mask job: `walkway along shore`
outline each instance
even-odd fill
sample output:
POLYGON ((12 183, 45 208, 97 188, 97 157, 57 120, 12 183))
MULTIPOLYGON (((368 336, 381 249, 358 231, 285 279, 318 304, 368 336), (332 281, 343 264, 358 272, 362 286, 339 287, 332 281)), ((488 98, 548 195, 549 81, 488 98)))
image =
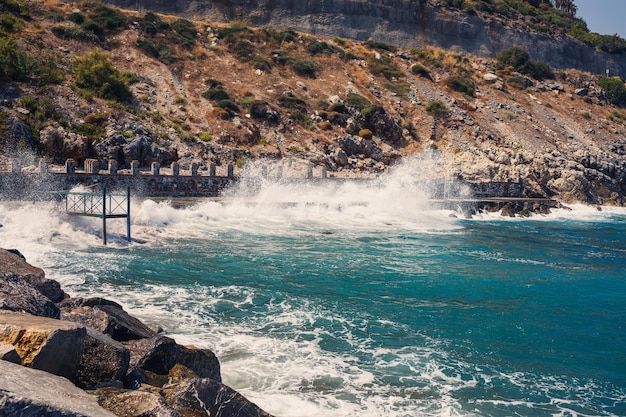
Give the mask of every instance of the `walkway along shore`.
MULTIPOLYGON (((197 164, 192 164, 189 170, 182 171, 177 163, 173 163, 167 170, 169 174, 165 174, 158 163, 153 163, 149 170, 140 170, 139 161, 133 161, 129 170, 118 170, 117 161, 111 160, 106 170, 101 170, 98 161, 94 159, 86 159, 81 170, 73 159, 68 159, 62 169, 52 169, 42 160, 36 169, 24 169, 19 160, 11 160, 8 169, 0 170, 0 198, 19 200, 44 200, 52 198, 55 192, 69 190, 78 185, 82 185, 95 189, 120 190, 131 189, 134 197, 158 197, 165 198, 188 197, 218 197, 227 188, 239 180, 234 171, 234 166, 220 167, 224 172, 217 176, 217 166, 211 165, 206 172, 200 172, 197 164)), ((558 201, 543 197, 530 198, 524 197, 520 181, 496 182, 464 182, 442 179, 431 182, 429 187, 432 191, 430 197, 433 204, 445 208, 462 211, 467 216, 481 210, 495 211, 506 209, 506 213, 549 212, 550 208, 559 207, 558 201)), ((328 175, 327 171, 315 172, 310 165, 300 178, 288 178, 283 175, 282 166, 275 175, 281 181, 371 181, 371 178, 340 178, 328 175)))

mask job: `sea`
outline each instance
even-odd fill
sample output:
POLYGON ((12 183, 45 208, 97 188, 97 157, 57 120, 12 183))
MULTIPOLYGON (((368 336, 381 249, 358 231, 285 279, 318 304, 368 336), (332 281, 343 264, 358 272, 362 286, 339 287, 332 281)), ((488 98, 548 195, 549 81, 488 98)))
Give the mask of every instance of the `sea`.
POLYGON ((65 215, 62 203, 0 201, 0 247, 18 249, 31 264, 41 267, 73 297, 104 297, 119 302, 126 310, 148 324, 161 326, 176 342, 211 349, 219 357, 223 382, 275 416, 295 417, 400 416, 626 416, 626 208, 577 205, 553 210, 552 214, 510 218, 494 213, 480 213, 467 219, 458 209, 434 205, 423 177, 407 164, 369 181, 312 181, 248 177, 218 198, 177 200, 132 199, 132 243, 125 242, 126 220, 108 220, 108 246, 101 243, 101 220, 65 215))

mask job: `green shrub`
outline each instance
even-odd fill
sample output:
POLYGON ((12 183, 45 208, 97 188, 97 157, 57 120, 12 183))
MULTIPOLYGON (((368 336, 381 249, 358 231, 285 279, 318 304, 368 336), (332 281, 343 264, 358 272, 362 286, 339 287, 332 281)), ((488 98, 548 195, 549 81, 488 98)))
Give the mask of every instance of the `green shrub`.
POLYGON ((224 99, 219 101, 214 105, 217 107, 234 113, 238 113, 239 112, 239 108, 236 103, 228 99, 224 99))
POLYGON ((13 32, 18 31, 22 29, 24 25, 24 19, 18 18, 11 14, 4 14, 0 16, 0 28, 5 32, 13 32))
POLYGON ((497 54, 496 58, 498 62, 498 67, 501 69, 510 66, 518 70, 528 63, 530 60, 530 56, 527 50, 521 47, 517 46, 512 47, 508 48, 501 51, 497 54))
POLYGON ((183 47, 187 49, 191 49, 195 43, 197 35, 197 29, 193 23, 185 19, 179 19, 172 23, 171 28, 176 34, 183 47))
POLYGON ((549 79, 555 79, 554 74, 551 67, 547 63, 540 61, 531 61, 529 53, 525 49, 517 46, 506 49, 497 54, 498 68, 502 69, 508 66, 512 67, 517 71, 523 74, 528 75, 538 80, 549 79))
POLYGON ((271 71, 272 67, 272 64, 266 59, 257 55, 252 55, 249 60, 249 61, 253 67, 253 68, 261 70, 267 72, 271 71))
POLYGON ((228 93, 223 89, 219 88, 215 89, 210 89, 202 93, 202 96, 207 99, 215 101, 227 100, 231 99, 228 93))
POLYGON ((554 79, 555 77, 554 73, 551 67, 546 63, 542 61, 530 61, 520 69, 521 73, 529 75, 537 80, 554 79))
POLYGON ((382 50, 392 52, 396 52, 397 48, 394 46, 384 42, 376 41, 370 39, 363 44, 369 48, 382 50))
POLYGON ((212 136, 210 133, 206 132, 201 132, 198 136, 199 139, 203 141, 207 142, 212 140, 212 136))
POLYGON ((133 74, 120 72, 114 67, 108 56, 99 50, 95 50, 74 60, 75 82, 76 86, 80 88, 88 91, 99 97, 117 101, 123 101, 131 97, 132 94, 129 89, 129 84, 137 79, 133 74))
POLYGON ((468 77, 460 75, 455 75, 457 76, 452 76, 446 79, 446 85, 450 88, 456 91, 464 93, 470 96, 474 96, 475 90, 475 85, 472 79, 468 77))
POLYGON ((286 30, 273 34, 274 39, 275 39, 282 43, 283 42, 294 42, 297 38, 297 34, 295 31, 291 30, 286 30))
POLYGON ((416 75, 429 79, 431 79, 429 72, 425 67, 419 64, 414 64, 411 68, 411 72, 416 75))
POLYGON ((314 40, 308 44, 307 48, 307 52, 313 55, 325 53, 323 54, 331 54, 339 52, 343 52, 338 48, 324 41, 314 40))
POLYGON ((105 6, 100 6, 95 9, 94 13, 91 17, 91 20, 96 23, 102 28, 108 31, 113 31, 124 28, 127 24, 127 20, 124 16, 113 9, 105 6))
POLYGON ((290 64, 291 67, 297 74, 313 78, 315 77, 315 72, 316 68, 315 63, 309 60, 305 60, 293 59, 290 64))
POLYGON ((409 92, 411 88, 410 84, 406 83, 387 83, 389 84, 385 84, 385 88, 401 97, 407 97, 409 92))
POLYGON ((216 79, 209 78, 204 80, 204 84, 208 86, 211 89, 223 88, 223 83, 220 81, 216 79))
POLYGON ((533 86, 533 82, 529 79, 525 77, 521 76, 513 76, 515 77, 511 77, 506 81, 510 84, 511 84, 516 87, 522 89, 528 88, 533 86))
POLYGON ((396 66, 388 55, 384 55, 379 59, 374 58, 370 64, 370 70, 371 74, 376 76, 381 75, 390 80, 393 78, 400 78, 405 74, 396 66))
POLYGON ((603 76, 601 76, 598 81, 599 85, 603 89, 606 96, 610 103, 615 105, 619 105, 621 106, 626 105, 626 88, 622 79, 603 76))
POLYGON ((383 108, 377 105, 371 105, 367 107, 366 107, 361 110, 361 115, 366 118, 380 111, 381 110, 384 112, 383 108))
POLYGON ((90 32, 97 36, 99 38, 104 35, 104 31, 100 24, 95 21, 89 21, 81 25, 81 29, 86 32, 90 32))
POLYGON ((79 25, 85 22, 86 18, 85 17, 82 13, 78 12, 72 12, 68 17, 69 20, 79 25))
POLYGON ((142 31, 151 36, 171 30, 171 26, 167 23, 162 21, 159 16, 154 13, 150 11, 147 11, 144 16, 139 22, 140 27, 142 31))
POLYGON ((0 37, 0 79, 5 78, 16 81, 27 81, 30 77, 36 67, 36 61, 31 57, 28 54, 20 52, 16 39, 10 38, 0 37))
POLYGON ((235 21, 231 23, 230 27, 226 28, 219 29, 217 32, 218 38, 223 39, 229 40, 233 39, 237 35, 244 33, 248 33, 252 32, 246 25, 239 21, 235 21))
POLYGON ((298 97, 293 96, 281 95, 278 100, 278 104, 282 107, 286 108, 290 108, 304 110, 306 109, 306 102, 298 97))
POLYGON ((425 107, 426 111, 432 113, 436 115, 444 115, 448 112, 446 107, 442 102, 438 100, 436 100, 429 102, 425 107))
MULTIPOLYGON (((364 97, 358 94, 351 92, 350 91, 347 95, 346 99, 346 103, 351 106, 356 107, 359 109, 366 107, 371 105, 371 102, 364 97)), ((338 111, 336 110, 330 110, 333 111, 338 111)))

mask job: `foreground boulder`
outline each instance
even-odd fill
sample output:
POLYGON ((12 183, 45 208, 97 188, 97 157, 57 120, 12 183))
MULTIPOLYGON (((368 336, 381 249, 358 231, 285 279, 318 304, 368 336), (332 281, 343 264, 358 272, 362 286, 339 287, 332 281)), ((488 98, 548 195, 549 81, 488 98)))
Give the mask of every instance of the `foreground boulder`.
POLYGON ((220 417, 271 417, 270 415, 229 387, 211 379, 193 379, 191 380, 186 380, 166 394, 166 399, 174 409, 186 416, 195 415, 204 415, 220 417))
POLYGON ((32 369, 5 361, 0 361, 0 415, 16 417, 48 416, 103 417, 114 417, 115 415, 98 405, 96 398, 79 389, 66 379, 43 371, 32 369))
POLYGON ((45 371, 55 375, 61 376, 71 379, 74 375, 79 365, 86 335, 86 329, 78 324, 54 319, 4 311, 0 311, 0 343, 8 344, 14 347, 21 360, 21 365, 45 371))
POLYGON ((120 387, 128 369, 130 354, 128 350, 118 342, 103 334, 91 328, 86 328, 87 332, 84 343, 84 347, 80 362, 73 381, 79 388, 93 388, 105 384, 118 383, 120 387))
POLYGON ((191 378, 168 384, 164 387, 159 389, 151 386, 143 386, 137 390, 121 390, 113 388, 103 388, 95 391, 99 404, 119 416, 134 417, 152 416, 167 417, 200 416, 223 417, 272 417, 270 415, 231 388, 217 381, 210 379, 191 378))

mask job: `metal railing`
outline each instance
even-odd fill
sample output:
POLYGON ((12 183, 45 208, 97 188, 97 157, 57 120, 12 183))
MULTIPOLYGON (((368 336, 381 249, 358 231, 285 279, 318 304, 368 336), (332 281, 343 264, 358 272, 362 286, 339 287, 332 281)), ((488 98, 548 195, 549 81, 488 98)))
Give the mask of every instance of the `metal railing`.
POLYGON ((65 212, 71 215, 75 215, 102 218, 103 222, 102 233, 103 244, 107 245, 107 231, 106 220, 110 218, 127 218, 127 241, 131 241, 130 189, 128 186, 126 194, 108 194, 104 186, 101 193, 62 191, 56 192, 65 199, 65 212))

